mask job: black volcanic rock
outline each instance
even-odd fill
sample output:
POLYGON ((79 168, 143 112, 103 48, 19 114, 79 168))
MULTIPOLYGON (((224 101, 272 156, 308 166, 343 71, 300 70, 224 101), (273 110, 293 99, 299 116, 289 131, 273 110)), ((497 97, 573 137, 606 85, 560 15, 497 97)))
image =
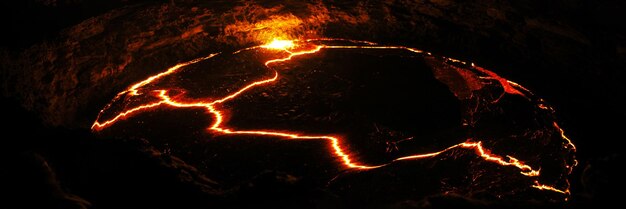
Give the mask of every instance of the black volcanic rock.
MULTIPOLYGON (((475 65, 404 49, 383 48, 333 48, 357 43, 350 41, 322 41, 295 42, 301 46, 291 50, 296 53, 309 47, 326 46, 315 53, 294 56, 288 61, 267 65, 265 61, 288 56, 285 51, 260 48, 251 48, 241 51, 223 53, 179 68, 173 73, 165 75, 131 91, 121 93, 105 106, 98 118, 98 124, 113 123, 93 129, 98 136, 108 138, 145 139, 159 150, 181 158, 218 181, 222 186, 240 188, 241 182, 253 182, 268 171, 287 174, 280 178, 272 173, 271 178, 308 182, 301 192, 321 188, 339 196, 342 203, 353 205, 382 205, 405 199, 419 199, 440 193, 455 193, 482 200, 518 200, 562 201, 567 195, 534 189, 535 181, 565 191, 568 187, 569 167, 575 163, 572 149, 555 124, 554 112, 542 100, 520 86, 516 87, 496 75, 475 65), (493 158, 509 162, 519 160, 542 173, 537 177, 523 175, 527 170, 514 166, 498 165, 493 158), (380 167, 372 169, 351 169, 339 152, 344 153, 354 164, 380 167), (179 105, 164 104, 130 113, 126 111, 165 100, 179 105), (404 161, 403 157, 441 151, 440 155, 404 161), (300 136, 336 136, 338 149, 330 140, 318 137, 289 137, 284 134, 296 134, 300 136), (237 96, 208 108, 206 104, 234 94, 240 92, 237 96), (465 142, 480 143, 481 149, 461 146, 445 149, 465 142), (247 86, 253 82, 266 81, 273 76, 277 79, 263 85, 247 86), (218 127, 238 134, 215 130, 208 127, 218 127), (261 131, 283 134, 250 134, 261 131)), ((293 189, 280 182, 268 181, 267 192, 277 192, 293 189)), ((278 194, 261 197, 265 202, 280 202, 278 194)), ((236 196, 246 192, 239 190, 236 196)))
POLYGON ((225 192, 220 189, 218 184, 177 158, 163 154, 138 139, 130 142, 118 140, 105 140, 96 138, 87 130, 72 130, 44 127, 31 112, 26 111, 13 101, 3 99, 0 105, 2 115, 12 117, 2 117, 2 133, 12 137, 4 141, 0 155, 0 161, 5 166, 0 171, 0 182, 2 192, 0 208, 118 208, 122 206, 130 208, 171 208, 177 206, 192 208, 202 205, 225 205, 220 201, 225 199, 225 192))
POLYGON ((2 183, 4 192, 1 205, 8 208, 70 208, 81 209, 88 208, 92 205, 87 201, 76 195, 69 193, 65 190, 44 158, 36 153, 28 152, 23 152, 11 156, 11 160, 3 161, 2 183))
MULTIPOLYGON (((595 1, 591 0, 545 1, 539 0, 504 2, 487 0, 471 1, 446 0, 412 1, 253 1, 242 2, 181 0, 159 1, 8 0, 2 2, 1 20, 6 37, 0 47, 0 86, 3 104, 17 102, 3 112, 2 120, 12 126, 4 127, 3 132, 21 134, 18 129, 33 128, 24 138, 3 138, 6 158, 18 167, 37 168, 32 173, 48 173, 38 180, 49 179, 49 170, 53 170, 64 193, 76 195, 100 208, 115 207, 121 202, 131 202, 128 207, 143 208, 142 200, 159 200, 150 205, 165 207, 185 202, 189 205, 207 205, 223 196, 212 181, 200 180, 200 186, 180 186, 179 182, 202 177, 194 171, 175 171, 195 168, 184 166, 177 160, 170 161, 149 145, 137 145, 135 140, 94 139, 87 130, 102 107, 117 93, 129 85, 176 63, 211 53, 260 44, 273 35, 289 38, 314 37, 336 37, 369 40, 387 44, 412 46, 448 56, 475 62, 531 89, 554 107, 563 127, 578 146, 579 166, 571 179, 573 186, 573 199, 568 206, 580 208, 597 204, 600 200, 608 204, 621 201, 618 196, 605 195, 616 180, 612 170, 620 161, 621 146, 614 146, 614 137, 622 135, 626 105, 624 72, 626 56, 625 25, 619 21, 623 19, 624 2, 617 0, 595 1), (274 19, 290 20, 294 17, 301 21, 277 27, 258 27, 254 24, 274 19), (132 186, 125 194, 132 195, 143 194, 141 198, 128 198, 117 202, 103 194, 111 194, 132 186), (164 182, 168 185, 158 189, 133 185, 138 181, 147 186, 154 182, 164 182), (164 176, 154 177, 151 171, 170 173, 164 176), (106 192, 94 185, 109 186, 106 192), (137 173, 127 178, 126 172, 137 173), (103 169, 111 172, 98 174, 103 169)), ((536 204, 487 203, 470 197, 436 195, 425 199, 415 198, 387 202, 392 207, 408 208, 449 207, 448 201, 481 208, 505 208, 552 207, 544 202, 536 204)), ((538 132, 525 132, 522 137, 537 136, 538 132)), ((277 171, 276 176, 298 176, 277 171)), ((335 199, 329 198, 330 205, 336 205, 335 199)), ((28 180, 30 175, 18 175, 28 180)), ((257 178, 274 183, 266 178, 257 178)))

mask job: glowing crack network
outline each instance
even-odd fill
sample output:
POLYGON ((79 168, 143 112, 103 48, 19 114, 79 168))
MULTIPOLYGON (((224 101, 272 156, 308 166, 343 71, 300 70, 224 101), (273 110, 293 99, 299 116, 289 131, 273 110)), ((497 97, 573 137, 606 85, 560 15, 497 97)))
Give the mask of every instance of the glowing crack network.
MULTIPOLYGON (((325 135, 309 135, 293 132, 258 130, 239 130, 224 125, 226 113, 216 106, 235 98, 249 90, 259 86, 270 85, 276 81, 280 75, 278 71, 271 68, 273 64, 290 61, 293 57, 313 54, 324 49, 397 49, 404 50, 414 53, 422 53, 431 54, 417 49, 401 46, 381 46, 371 42, 346 40, 360 45, 343 46, 321 45, 312 44, 316 41, 347 41, 343 39, 332 39, 326 38, 297 41, 275 39, 270 43, 263 45, 244 49, 233 53, 254 49, 260 49, 280 51, 284 52, 286 56, 279 58, 267 60, 264 64, 274 73, 272 77, 254 81, 240 88, 236 91, 219 99, 189 102, 176 100, 168 95, 168 90, 159 90, 152 92, 141 92, 142 87, 162 78, 175 73, 184 67, 214 57, 220 53, 211 54, 205 57, 186 62, 180 63, 164 71, 132 85, 126 90, 119 93, 113 101, 117 100, 123 97, 131 97, 147 93, 153 93, 158 100, 153 102, 139 105, 125 109, 116 115, 107 119, 103 118, 102 113, 110 107, 112 102, 102 110, 91 127, 93 131, 99 131, 107 128, 119 121, 124 120, 139 113, 165 105, 178 108, 203 108, 212 115, 214 120, 207 130, 211 132, 234 135, 261 135, 292 139, 299 139, 326 140, 330 145, 331 153, 340 160, 344 167, 352 169, 375 169, 390 164, 372 165, 364 164, 353 159, 349 152, 342 146, 340 137, 325 135)), ((530 177, 538 177, 542 173, 540 168, 533 167, 512 156, 493 153, 479 141, 469 139, 465 142, 457 144, 436 152, 410 155, 397 158, 393 161, 415 160, 433 157, 450 150, 457 149, 464 149, 473 150, 481 159, 495 164, 517 168, 521 174, 530 177)), ((527 97, 519 89, 527 90, 518 84, 505 79, 490 71, 479 67, 474 68, 501 84, 504 90, 502 94, 513 94, 527 97)), ((558 188, 554 186, 544 184, 534 180, 534 184, 529 186, 536 189, 560 193, 569 195, 569 185, 565 188, 558 188)), ((575 151, 575 146, 555 121, 552 125, 559 131, 565 148, 575 151)), ((545 109, 550 108, 540 103, 539 108, 545 109)), ((448 58, 448 61, 466 63, 461 61, 448 58)), ((570 173, 576 164, 567 167, 570 173)), ((495 102, 503 96, 499 96, 495 102)))

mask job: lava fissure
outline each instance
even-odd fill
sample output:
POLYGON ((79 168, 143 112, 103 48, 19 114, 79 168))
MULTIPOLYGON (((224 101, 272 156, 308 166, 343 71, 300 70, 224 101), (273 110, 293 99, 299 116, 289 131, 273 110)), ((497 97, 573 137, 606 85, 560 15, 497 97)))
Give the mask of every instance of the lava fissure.
MULTIPOLYGON (((235 98, 247 91, 256 87, 273 83, 279 79, 279 71, 271 69, 275 72, 273 77, 255 81, 226 96, 216 100, 210 101, 191 102, 189 103, 172 99, 168 94, 168 90, 158 90, 158 101, 138 106, 125 110, 108 120, 100 121, 103 111, 109 108, 111 104, 107 105, 100 113, 92 126, 92 130, 99 131, 108 127, 137 113, 156 108, 163 105, 180 108, 203 108, 213 115, 214 122, 206 129, 209 131, 224 134, 270 136, 292 139, 308 139, 329 140, 333 155, 340 159, 345 167, 357 169, 373 169, 388 165, 390 163, 379 165, 366 165, 355 161, 341 144, 341 138, 327 135, 317 136, 303 135, 293 132, 253 130, 236 130, 224 126, 224 113, 216 106, 235 98)), ((323 49, 401 49, 416 53, 426 53, 420 50, 402 46, 378 46, 374 43, 363 41, 351 41, 355 43, 368 44, 366 45, 342 46, 315 45, 311 48, 298 51, 299 47, 295 41, 275 40, 270 44, 246 48, 233 53, 238 53, 245 50, 257 49, 278 50, 284 52, 287 56, 266 61, 265 65, 269 68, 270 65, 288 61, 297 56, 313 54, 323 49)), ((413 160, 433 157, 453 149, 460 148, 474 150, 476 154, 484 160, 504 166, 510 166, 518 168, 521 174, 531 177, 536 177, 540 175, 540 169, 535 169, 514 157, 506 155, 505 157, 491 153, 491 151, 483 146, 481 141, 469 141, 454 145, 440 151, 429 153, 411 155, 398 158, 392 161, 413 160)), ((215 53, 208 56, 175 65, 165 71, 152 76, 133 85, 126 90, 119 93, 113 101, 125 95, 130 97, 140 95, 141 88, 163 77, 174 73, 185 66, 209 59, 220 53, 215 53)), ((520 95, 527 98, 525 94, 519 91, 515 87, 527 90, 517 84, 509 81, 486 69, 476 67, 477 70, 498 81, 504 89, 503 94, 511 94, 520 95)), ((556 192, 569 195, 569 187, 563 190, 558 189, 552 186, 541 184, 537 180, 531 187, 536 189, 556 192)), ((564 146, 575 151, 576 148, 570 139, 566 137, 563 130, 554 122, 554 127, 558 129, 562 137, 566 142, 564 146)), ((311 39, 304 41, 309 44, 314 41, 321 40, 345 40, 343 39, 311 39)), ((462 61, 447 58, 457 63, 462 61)))

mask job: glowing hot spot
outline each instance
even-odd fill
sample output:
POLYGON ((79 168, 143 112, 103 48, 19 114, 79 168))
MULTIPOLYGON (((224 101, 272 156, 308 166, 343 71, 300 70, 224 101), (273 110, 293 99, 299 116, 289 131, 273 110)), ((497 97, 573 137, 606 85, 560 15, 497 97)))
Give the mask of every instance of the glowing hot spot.
POLYGON ((295 47, 295 43, 293 41, 289 40, 284 40, 274 39, 273 41, 265 45, 264 45, 261 46, 262 48, 280 50, 286 50, 295 47))

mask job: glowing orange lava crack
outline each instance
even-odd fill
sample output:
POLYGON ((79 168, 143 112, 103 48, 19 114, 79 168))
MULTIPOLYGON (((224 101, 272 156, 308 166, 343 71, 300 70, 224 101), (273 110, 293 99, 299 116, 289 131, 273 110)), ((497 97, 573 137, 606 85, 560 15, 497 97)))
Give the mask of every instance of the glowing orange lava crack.
POLYGON ((531 167, 527 165, 515 158, 507 155, 508 161, 505 160, 501 157, 490 153, 490 151, 486 149, 482 146, 482 142, 465 142, 458 144, 454 145, 443 150, 437 152, 415 155, 407 156, 395 159, 396 161, 401 160, 407 160, 425 158, 433 157, 440 154, 452 149, 459 148, 474 149, 478 155, 487 161, 493 162, 505 166, 513 166, 518 168, 521 170, 521 174, 528 176, 537 176, 540 174, 540 170, 535 170, 531 167))
MULTIPOLYGON (((214 121, 207 130, 224 134, 233 134, 282 137, 292 139, 321 139, 329 141, 334 155, 339 158, 346 167, 360 169, 372 169, 388 165, 389 164, 375 165, 364 165, 354 161, 341 145, 340 138, 332 136, 310 136, 287 132, 252 130, 233 130, 223 126, 224 114, 214 106, 235 98, 246 91, 255 87, 272 83, 278 79, 279 74, 276 70, 273 77, 256 81, 245 86, 237 91, 217 100, 188 103, 174 100, 167 95, 168 90, 157 90, 160 101, 142 105, 127 110, 104 122, 99 122, 100 114, 92 126, 93 131, 98 131, 139 112, 155 108, 162 105, 186 108, 204 108, 213 115, 214 121)), ((437 152, 407 156, 398 158, 393 161, 412 160, 433 157, 450 150, 457 148, 473 149, 482 159, 504 166, 511 166, 520 169, 522 174, 528 176, 539 176, 541 169, 534 169, 516 158, 509 156, 503 157, 493 154, 479 142, 471 142, 467 141, 447 148, 437 152)), ((370 42, 358 42, 369 44, 362 46, 336 46, 316 45, 311 49, 292 52, 291 50, 299 47, 295 42, 284 40, 275 40, 271 43, 255 47, 251 47, 243 50, 262 48, 270 50, 281 50, 289 55, 285 57, 266 61, 265 65, 269 67, 270 64, 288 61, 297 56, 316 53, 324 48, 335 49, 352 49, 356 48, 375 49, 402 49, 417 53, 425 53, 420 50, 401 46, 378 46, 370 42)), ((145 86, 167 75, 174 73, 185 66, 211 58, 219 53, 175 65, 166 71, 150 77, 133 85, 128 89, 118 94, 114 101, 128 92, 127 96, 137 96, 141 87, 145 86)), ((522 87, 507 80, 490 71, 476 67, 480 71, 499 81, 504 88, 505 92, 511 94, 525 95, 511 86, 522 87)), ((560 190, 548 185, 543 185, 536 181, 532 188, 569 194, 569 189, 560 190)), ((558 126, 555 121, 554 126, 560 131, 561 135, 568 143, 564 146, 569 146, 575 150, 575 146, 558 126)), ((112 104, 108 104, 102 111, 106 109, 112 104)), ((333 39, 319 39, 323 40, 335 40, 333 39)), ((310 42, 316 40, 306 40, 310 42)))
MULTIPOLYGON (((169 75, 177 71, 181 68, 185 66, 209 59, 219 54, 220 53, 214 53, 207 56, 181 63, 169 68, 169 69, 156 75, 150 77, 133 85, 128 89, 117 94, 114 100, 118 99, 127 93, 131 96, 135 96, 140 95, 138 92, 140 88, 155 81, 162 77, 169 75)), ((98 122, 99 119, 104 110, 108 109, 112 103, 110 103, 101 110, 96 120, 91 128, 94 130, 100 130, 116 122, 116 121, 125 117, 128 115, 141 110, 150 109, 160 105, 163 102, 158 102, 139 106, 119 114, 112 119, 102 122, 103 123, 98 122)))
POLYGON ((176 71, 185 66, 209 59, 219 54, 220 53, 215 53, 208 56, 192 60, 187 62, 181 63, 178 64, 170 68, 166 71, 150 77, 142 81, 137 83, 132 86, 127 90, 119 93, 119 94, 123 94, 128 92, 132 95, 139 95, 138 90, 140 88, 160 78, 176 72, 176 71))
POLYGON ((270 49, 278 49, 283 50, 289 54, 289 56, 288 57, 270 60, 265 62, 265 65, 268 66, 273 63, 282 62, 290 60, 294 57, 297 56, 307 54, 312 54, 317 52, 321 50, 324 47, 317 45, 319 46, 315 46, 315 48, 311 50, 309 50, 294 52, 289 51, 287 48, 279 48, 267 47, 270 49))
POLYGON ((569 188, 565 189, 566 190, 561 190, 556 188, 552 186, 541 184, 537 181, 535 181, 535 184, 531 187, 541 190, 546 190, 556 192, 563 194, 569 195, 570 193, 569 188))

